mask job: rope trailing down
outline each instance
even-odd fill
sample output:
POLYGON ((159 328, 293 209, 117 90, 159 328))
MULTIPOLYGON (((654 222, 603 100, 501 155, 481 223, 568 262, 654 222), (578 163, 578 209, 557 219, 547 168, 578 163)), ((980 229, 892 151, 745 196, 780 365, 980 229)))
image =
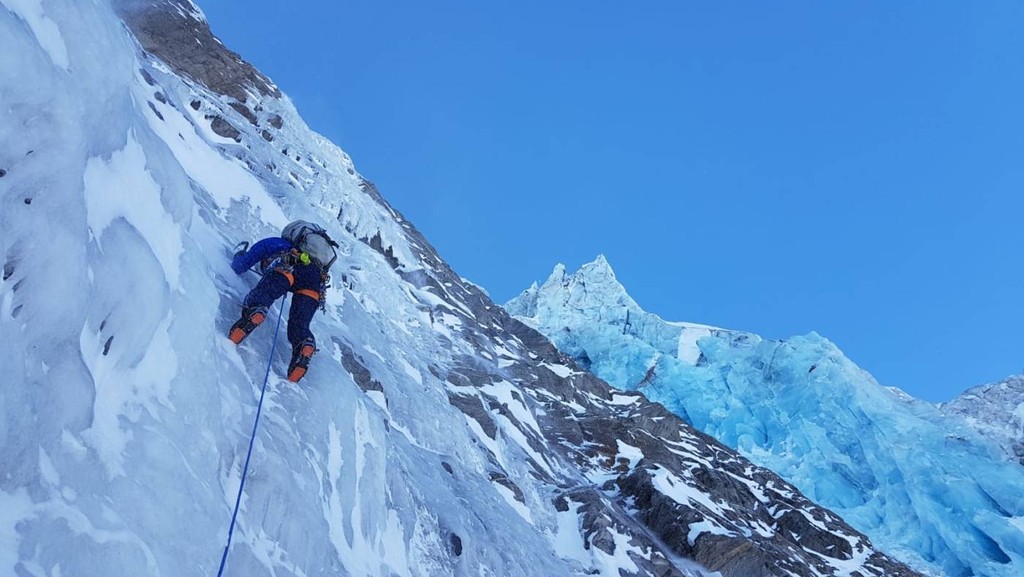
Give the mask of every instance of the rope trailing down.
POLYGON ((254 444, 257 432, 267 385, 278 338, 285 299, 282 299, 280 307, 271 350, 269 355, 265 377, 262 387, 247 454, 235 503, 228 534, 226 545, 224 549, 217 576, 222 577, 224 572, 236 522, 254 444))

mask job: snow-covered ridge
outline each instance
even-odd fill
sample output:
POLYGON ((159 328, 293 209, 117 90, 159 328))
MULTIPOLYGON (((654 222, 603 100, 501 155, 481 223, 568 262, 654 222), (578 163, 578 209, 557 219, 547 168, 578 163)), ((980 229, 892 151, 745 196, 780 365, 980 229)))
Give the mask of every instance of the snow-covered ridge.
POLYGON ((848 359, 834 344, 814 333, 777 342, 741 332, 669 323, 641 310, 617 281, 605 258, 601 258, 570 275, 561 264, 543 285, 535 284, 505 307, 551 339, 559 349, 589 367, 593 373, 623 390, 638 390, 758 464, 778 473, 814 500, 832 509, 888 552, 926 572, 938 575, 1011 576, 1024 572, 1024 468, 1006 459, 991 438, 1000 442, 1012 456, 1019 446, 1022 399, 1019 379, 975 390, 940 409, 895 389, 886 389, 848 359), (675 346, 691 330, 693 348, 675 346))
POLYGON ((127 29, 107 2, 0 0, 0 92, 7 116, 0 126, 0 486, 0 575, 209 576, 218 566, 245 457, 255 405, 269 363, 270 381, 226 574, 251 576, 622 575, 689 577, 700 575, 913 575, 833 514, 809 501, 795 488, 700 433, 640 394, 614 392, 449 269, 425 239, 356 172, 347 154, 307 128, 287 98, 209 34, 201 15, 183 0, 116 2, 127 29), (227 262, 233 244, 273 234, 295 217, 322 222, 341 246, 325 313, 313 320, 320 350, 299 387, 282 380, 288 348, 273 331, 278 311, 239 348, 224 337, 255 277, 233 275, 227 262), (53 55, 59 38, 68 61, 53 55))

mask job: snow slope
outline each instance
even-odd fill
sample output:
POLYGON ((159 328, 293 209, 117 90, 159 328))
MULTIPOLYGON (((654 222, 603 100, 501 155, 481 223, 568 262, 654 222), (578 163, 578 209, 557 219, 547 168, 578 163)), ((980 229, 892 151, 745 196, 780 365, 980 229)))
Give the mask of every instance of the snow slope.
POLYGON ((693 429, 642 395, 615 393, 459 277, 354 168, 346 153, 309 130, 274 84, 214 39, 198 8, 186 0, 91 2, 64 0, 0 0, 0 261, 0 576, 212 576, 220 563, 260 389, 269 364, 269 386, 226 574, 251 576, 622 575, 913 575, 830 512, 809 501, 790 485, 693 429), (239 348, 224 337, 255 277, 233 275, 227 264, 234 243, 274 234, 296 217, 322 222, 342 247, 325 313, 313 320, 320 350, 300 386, 282 380, 288 349, 274 330, 277 312, 239 348))
MULTIPOLYGON (((1024 468, 1005 460, 998 449, 961 420, 946 417, 938 408, 893 389, 883 388, 826 339, 814 333, 781 341, 766 340, 752 334, 681 323, 670 323, 643 311, 628 295, 605 259, 601 257, 571 275, 559 264, 544 285, 535 285, 506 305, 508 311, 549 337, 561 350, 588 365, 596 375, 625 391, 639 390, 756 463, 780 474, 812 499, 833 510, 885 550, 920 570, 939 575, 1011 576, 1024 574, 1024 468)), ((971 404, 979 422, 1006 396, 976 394, 943 409, 947 414, 971 404), (988 397, 988 404, 969 402, 988 397)), ((1019 406, 1002 406, 1004 414, 988 427, 1001 435, 1016 426, 1010 416, 1019 406)), ((1008 393, 1017 381, 990 388, 1008 393)))

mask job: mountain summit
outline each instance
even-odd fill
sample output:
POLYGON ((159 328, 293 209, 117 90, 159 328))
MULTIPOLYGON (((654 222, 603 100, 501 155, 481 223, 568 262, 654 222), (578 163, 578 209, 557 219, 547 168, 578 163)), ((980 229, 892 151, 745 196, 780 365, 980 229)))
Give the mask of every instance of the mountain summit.
MULTIPOLYGON (((592 262, 584 265, 576 273, 568 274, 564 265, 558 264, 541 287, 537 283, 504 305, 507 311, 520 320, 546 334, 553 330, 561 330, 558 342, 574 340, 577 330, 591 326, 607 328, 612 327, 655 348, 658 352, 691 364, 697 364, 702 353, 696 343, 701 339, 712 334, 744 342, 754 335, 700 324, 681 322, 668 322, 642 309, 617 279, 611 265, 602 254, 592 262)), ((578 343, 568 349, 583 351, 577 358, 586 362, 586 347, 578 343)), ((642 376, 629 382, 639 383, 642 376)))
POLYGON ((1024 572, 1024 469, 1016 461, 1014 436, 1019 440, 1019 380, 978 389, 942 409, 880 385, 828 340, 814 333, 784 340, 767 340, 752 334, 687 323, 667 322, 640 309, 615 279, 606 260, 601 258, 570 275, 560 264, 544 285, 533 287, 505 305, 509 312, 547 336, 559 349, 622 391, 639 391, 753 461, 780 474, 814 500, 833 510, 894 555, 928 574, 1010 576, 1024 572))
POLYGON ((577 273, 569 275, 564 264, 557 264, 542 288, 535 283, 518 297, 505 305, 506 310, 517 316, 528 318, 533 317, 537 314, 538 296, 553 294, 553 287, 562 287, 561 293, 567 300, 567 305, 585 314, 591 314, 599 318, 603 308, 613 307, 617 311, 628 310, 640 312, 640 308, 628 294, 626 290, 616 278, 613 270, 603 255, 599 255, 596 260, 581 267, 577 273))
POLYGON ((226 549, 226 573, 233 576, 658 576, 900 576, 917 574, 876 549, 866 537, 783 480, 691 427, 640 393, 621 393, 586 371, 451 270, 422 235, 362 177, 344 152, 308 128, 287 98, 266 78, 213 37, 199 9, 189 1, 0 1, 0 97, 5 112, 0 141, 0 576, 214 576, 226 549), (299 386, 282 378, 290 356, 277 333, 283 303, 238 347, 226 335, 257 275, 237 276, 228 265, 234 244, 280 234, 283 225, 297 219, 321 223, 340 245, 324 309, 311 324, 320 348, 299 386), (236 498, 240 506, 233 544, 225 546, 236 498))

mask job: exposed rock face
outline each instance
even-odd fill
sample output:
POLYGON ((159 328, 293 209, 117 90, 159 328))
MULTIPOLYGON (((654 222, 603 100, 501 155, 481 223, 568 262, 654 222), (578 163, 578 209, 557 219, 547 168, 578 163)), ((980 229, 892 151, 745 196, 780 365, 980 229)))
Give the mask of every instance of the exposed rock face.
POLYGON ((972 388, 950 402, 939 406, 943 413, 961 418, 971 427, 1000 445, 1008 457, 1024 465, 1024 375, 1016 375, 997 383, 972 388))
POLYGON ((281 97, 281 92, 269 79, 232 51, 213 35, 206 20, 196 6, 188 0, 116 0, 112 3, 145 50, 169 64, 174 70, 187 76, 218 94, 230 97, 244 104, 252 91, 262 96, 281 97))
POLYGON ((210 116, 211 124, 211 128, 217 135, 234 140, 237 142, 241 142, 241 132, 222 117, 220 116, 210 116))
MULTIPOLYGON (((266 114, 260 101, 264 98, 279 98, 283 95, 272 81, 230 49, 214 36, 202 12, 189 0, 113 0, 113 7, 132 31, 142 48, 168 65, 171 69, 210 90, 229 99, 227 105, 252 126, 268 125, 278 131, 283 127, 283 118, 276 113, 266 114)), ((240 131, 220 114, 211 117, 212 128, 218 135, 240 142, 240 131)), ((273 141, 274 137, 270 130, 265 129, 259 134, 267 142, 273 141)))

